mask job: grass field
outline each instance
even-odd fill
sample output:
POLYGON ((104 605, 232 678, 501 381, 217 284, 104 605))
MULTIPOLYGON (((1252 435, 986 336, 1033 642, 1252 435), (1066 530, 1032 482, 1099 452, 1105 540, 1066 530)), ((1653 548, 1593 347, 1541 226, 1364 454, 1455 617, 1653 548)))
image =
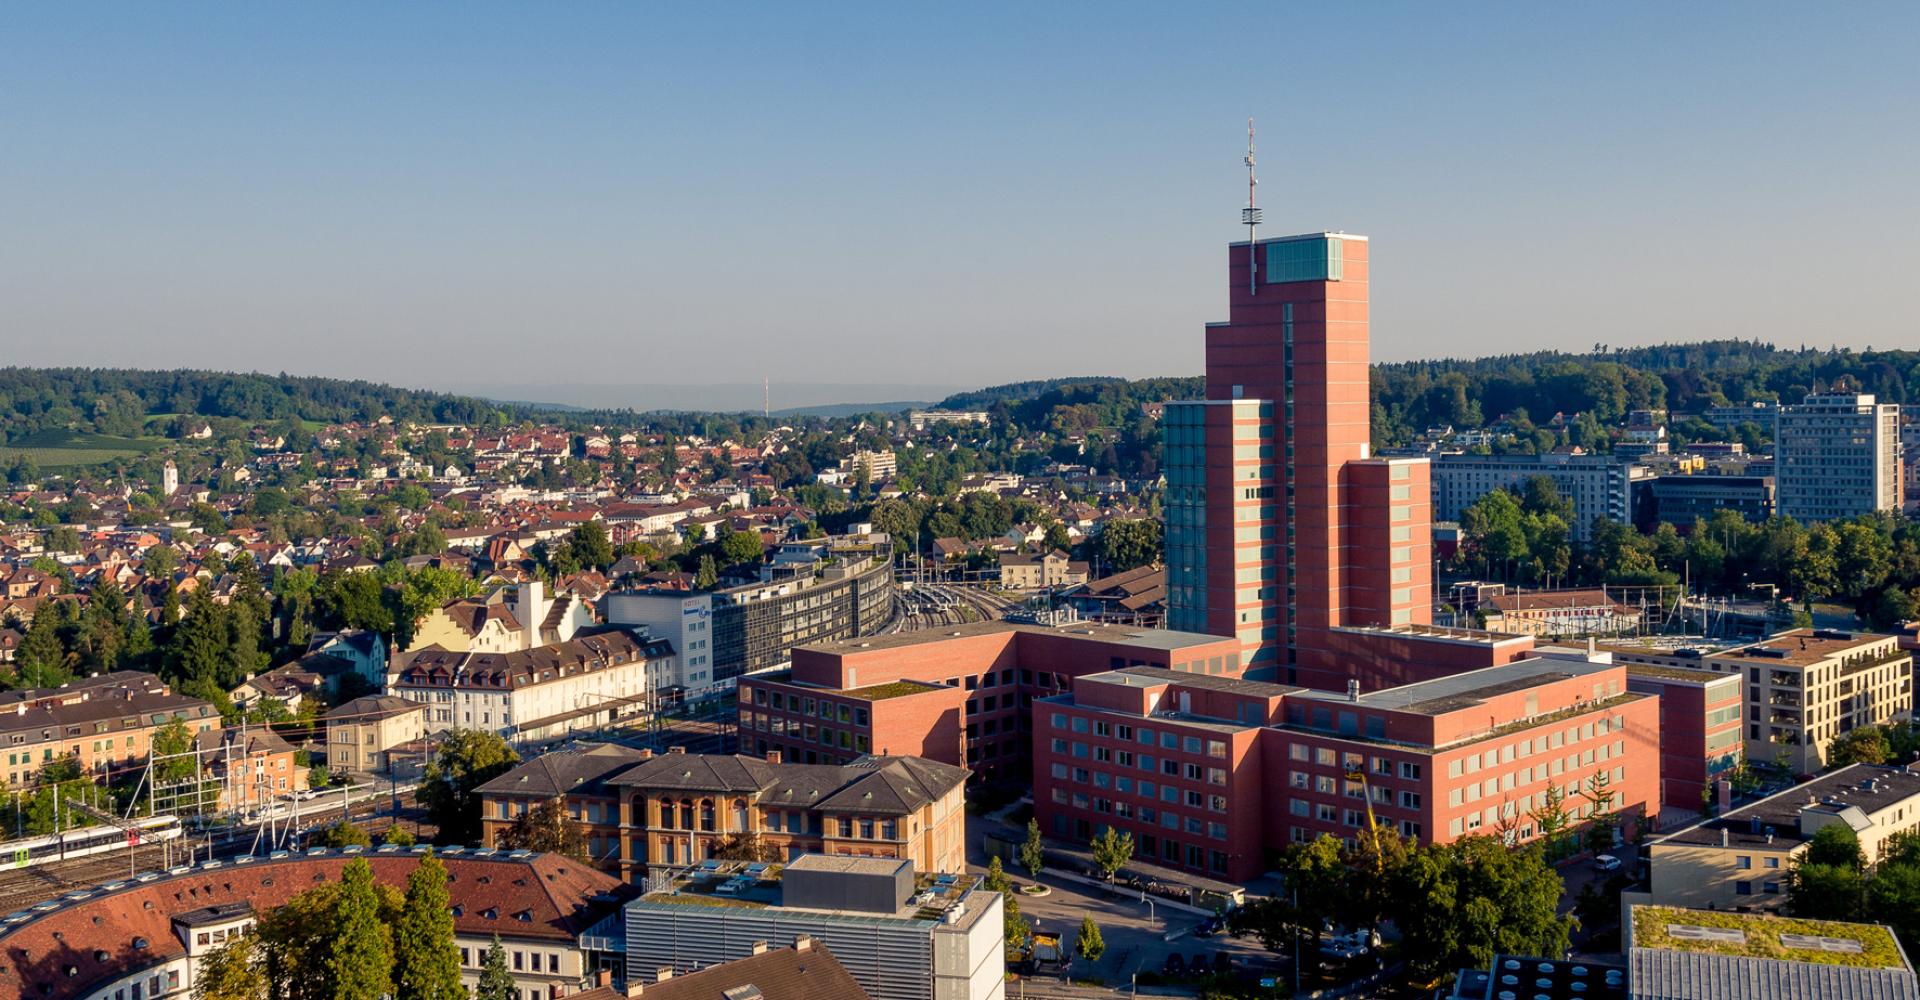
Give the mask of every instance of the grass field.
POLYGON ((162 447, 166 442, 161 438, 135 438, 110 436, 63 430, 47 430, 30 435, 8 445, 0 446, 0 464, 9 463, 24 455, 42 469, 95 465, 122 458, 135 458, 162 447))

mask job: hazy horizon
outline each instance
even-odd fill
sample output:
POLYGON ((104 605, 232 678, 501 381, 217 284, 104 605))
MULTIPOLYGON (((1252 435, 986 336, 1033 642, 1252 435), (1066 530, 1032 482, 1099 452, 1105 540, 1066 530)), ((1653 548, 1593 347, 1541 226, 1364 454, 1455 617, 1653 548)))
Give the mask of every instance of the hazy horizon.
POLYGON ((1920 342, 1907 276, 1919 265, 1920 202, 1910 193, 1920 131, 1900 124, 1920 102, 1920 7, 1882 3, 1815 12, 1789 5, 1365 7, 729 7, 723 16, 683 8, 477 5, 458 7, 45 6, 11 10, 0 38, 0 214, 0 364, 284 371, 534 399, 540 386, 685 389, 698 386, 969 387, 1088 373, 1140 377, 1198 372, 1204 323, 1225 318, 1224 245, 1243 236, 1245 118, 1258 118, 1264 235, 1335 228, 1370 235, 1375 361, 1724 338, 1882 347, 1920 342))

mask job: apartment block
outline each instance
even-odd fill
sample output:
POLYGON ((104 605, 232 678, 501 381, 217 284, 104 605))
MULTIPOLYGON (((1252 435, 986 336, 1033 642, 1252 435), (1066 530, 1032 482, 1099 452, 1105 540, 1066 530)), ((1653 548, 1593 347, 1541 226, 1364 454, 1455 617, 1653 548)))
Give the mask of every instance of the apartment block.
POLYGON ((1803 522, 1833 520, 1875 511, 1898 511, 1902 505, 1900 406, 1880 403, 1870 394, 1837 392, 1808 394, 1802 403, 1783 406, 1778 413, 1775 436, 1775 469, 1779 513, 1803 522))
POLYGON ((1901 648, 1897 636, 1827 630, 1795 629, 1756 643, 1704 656, 1699 663, 1707 669, 1743 675, 1746 688, 1746 755, 1749 760, 1783 763, 1800 775, 1815 774, 1825 768, 1827 750, 1833 739, 1856 728, 1911 718, 1914 709, 1912 652, 1901 648))
POLYGON ((1074 677, 1126 666, 1155 666, 1212 676, 1239 676, 1244 668, 1239 644, 1224 637, 1167 630, 1089 623, 1052 626, 990 622, 945 629, 844 640, 795 649, 791 668, 744 677, 738 685, 739 733, 742 750, 758 753, 778 752, 794 763, 839 763, 870 753, 906 754, 957 765, 989 776, 1026 778, 1031 737, 1030 708, 1034 701, 1066 690, 1074 677))
POLYGON ((1108 825, 1133 834, 1141 859, 1236 882, 1256 877, 1286 845, 1329 834, 1354 842, 1375 820, 1426 842, 1445 842, 1471 834, 1502 835, 1517 843, 1538 836, 1532 816, 1557 786, 1572 823, 1591 817, 1601 798, 1609 811, 1630 818, 1659 812, 1659 698, 1628 690, 1624 666, 1566 651, 1379 691, 1340 693, 1134 666, 1079 678, 1071 691, 1035 703, 1034 776, 1036 811, 1044 830, 1061 840, 1082 841, 1108 825))
POLYGON ((428 733, 454 728, 483 729, 516 739, 538 739, 601 726, 616 719, 652 709, 677 672, 675 650, 670 642, 614 626, 585 630, 564 642, 509 652, 469 652, 430 647, 402 655, 386 694, 427 705, 428 733))
POLYGON ((220 730, 222 720, 213 705, 201 699, 175 694, 156 675, 135 671, 120 671, 76 680, 62 687, 11 691, 0 697, 0 747, 4 747, 6 783, 16 787, 32 783, 40 768, 61 758, 75 759, 83 771, 98 773, 146 764, 154 732, 179 719, 195 734, 220 730))
POLYGON ((425 737, 428 731, 426 704, 392 696, 370 695, 347 702, 326 713, 324 720, 326 731, 326 763, 330 769, 343 773, 379 773, 391 770, 390 751, 425 737))
POLYGON ((1844 823, 1854 831, 1869 862, 1877 861, 1890 837, 1920 829, 1920 774, 1908 769, 1854 764, 1654 840, 1649 846, 1649 888, 1641 902, 1708 909, 1775 909, 1785 906, 1789 874, 1819 828, 1844 823))

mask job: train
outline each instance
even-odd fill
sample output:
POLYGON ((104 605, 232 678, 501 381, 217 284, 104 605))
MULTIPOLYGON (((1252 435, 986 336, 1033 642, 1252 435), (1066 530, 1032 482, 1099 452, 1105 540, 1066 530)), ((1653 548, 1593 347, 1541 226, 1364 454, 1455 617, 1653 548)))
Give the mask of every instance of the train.
POLYGON ((0 870, 25 869, 63 860, 106 853, 131 846, 178 839, 184 834, 179 817, 170 815, 132 820, 125 827, 101 825, 73 829, 61 833, 0 843, 0 870))

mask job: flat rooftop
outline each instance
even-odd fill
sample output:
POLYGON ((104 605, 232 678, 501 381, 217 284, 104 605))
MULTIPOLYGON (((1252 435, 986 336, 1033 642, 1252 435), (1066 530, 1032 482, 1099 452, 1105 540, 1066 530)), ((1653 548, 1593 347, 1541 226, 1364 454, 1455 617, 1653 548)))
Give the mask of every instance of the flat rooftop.
POLYGON ((1795 845, 1807 839, 1800 832, 1800 814, 1808 808, 1831 810, 1855 805, 1869 815, 1920 795, 1920 773, 1900 768, 1855 764, 1805 782, 1655 840, 1653 846, 1720 846, 1724 830, 1729 846, 1765 846, 1771 833, 1776 847, 1795 845), (1869 778, 1875 783, 1873 788, 1864 787, 1869 778))
POLYGON ((1532 641, 1532 636, 1486 630, 1415 624, 1403 624, 1391 626, 1339 626, 1330 630, 1337 633, 1400 636, 1426 641, 1439 641, 1486 647, 1507 643, 1532 641))
POLYGON ((1190 632, 1086 622, 1055 626, 997 621, 973 623, 927 630, 861 637, 810 644, 797 648, 825 653, 844 654, 870 650, 898 649, 938 643, 949 639, 1018 633, 1039 634, 1121 644, 1168 651, 1232 642, 1231 638, 1190 632))
POLYGON ((1890 930, 1885 925, 1793 918, 1753 913, 1700 910, 1666 906, 1638 905, 1631 907, 1633 949, 1656 949, 1819 964, 1911 970, 1907 959, 1890 930))
POLYGON ((1306 689, 1274 683, 1151 667, 1129 667, 1087 675, 1077 679, 1075 684, 1100 683, 1122 686, 1144 686, 1158 684, 1173 684, 1201 690, 1213 690, 1253 697, 1268 698, 1292 694, 1306 689))
POLYGON ((1744 663, 1808 666, 1861 649, 1869 645, 1895 639, 1895 636, 1863 632, 1846 632, 1805 629, 1796 629, 1781 633, 1766 640, 1713 654, 1711 658, 1722 662, 1737 661, 1744 663), (1755 652, 1759 650, 1777 651, 1778 655, 1755 652))
MULTIPOLYGON (((779 863, 755 863, 713 860, 669 876, 668 887, 646 893, 628 906, 694 907, 752 910, 781 909, 796 912, 825 914, 834 919, 871 924, 901 921, 944 922, 947 912, 972 893, 981 890, 982 878, 968 874, 919 873, 914 876, 914 893, 907 903, 894 913, 788 907, 783 903, 782 877, 787 866, 779 863)), ((903 859, 807 855, 795 861, 807 870, 841 873, 890 875, 911 862, 903 859)), ((957 926, 967 927, 989 908, 966 905, 957 926)))
POLYGON ((1319 701, 1357 704, 1364 707, 1427 715, 1438 715, 1469 708, 1489 698, 1554 682, 1613 669, 1614 664, 1553 657, 1538 657, 1360 694, 1356 703, 1344 693, 1312 690, 1299 691, 1297 697, 1319 701))

